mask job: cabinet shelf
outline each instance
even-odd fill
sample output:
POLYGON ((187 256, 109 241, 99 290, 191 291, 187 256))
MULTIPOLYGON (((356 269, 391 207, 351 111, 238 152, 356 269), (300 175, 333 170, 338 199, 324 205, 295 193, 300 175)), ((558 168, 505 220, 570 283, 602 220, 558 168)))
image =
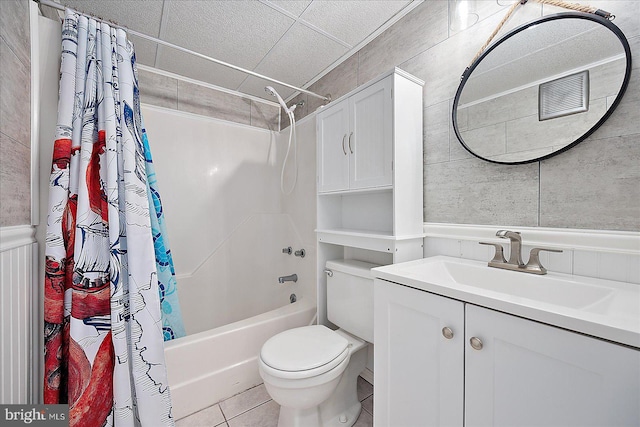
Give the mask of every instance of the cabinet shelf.
POLYGON ((378 193, 393 192, 393 186, 383 186, 381 187, 377 187, 358 189, 332 191, 319 193, 318 194, 319 197, 326 197, 342 195, 348 195, 367 194, 378 193))
POLYGON ((423 240, 424 234, 397 236, 387 232, 338 228, 338 229, 316 229, 318 242, 345 246, 372 250, 391 253, 396 252, 398 248, 408 242, 416 240, 423 240))

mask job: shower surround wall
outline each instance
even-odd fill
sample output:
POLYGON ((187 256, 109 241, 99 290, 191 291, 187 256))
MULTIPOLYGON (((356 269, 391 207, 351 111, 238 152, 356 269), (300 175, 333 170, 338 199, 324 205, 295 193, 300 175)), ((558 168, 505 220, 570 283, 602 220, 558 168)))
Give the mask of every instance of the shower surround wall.
MULTIPOLYGON (((301 173, 296 190, 291 196, 283 196, 280 191, 280 171, 288 139, 266 130, 157 107, 143 105, 142 111, 154 158, 176 272, 183 315, 188 335, 244 319, 288 304, 290 295, 294 293, 300 298, 315 300, 315 255, 313 233, 315 218, 314 204, 304 204, 298 198, 314 193, 305 188, 315 184, 312 173, 301 173), (282 249, 290 245, 295 251, 304 247, 309 255, 303 259, 282 253, 282 249), (297 283, 278 284, 277 277, 297 273, 299 278, 297 283)), ((299 151, 300 162, 307 165, 305 158, 316 150, 308 144, 299 151)), ((303 139, 309 128, 303 126, 300 130, 303 139)))
MULTIPOLYGON (((454 96, 462 73, 483 43, 504 16, 508 7, 501 6, 494 0, 477 0, 480 21, 465 31, 453 32, 448 27, 448 1, 426 1, 340 65, 309 87, 312 92, 330 94, 335 99, 376 76, 396 66, 424 80, 424 222, 640 231, 640 69, 640 1, 582 0, 578 2, 601 8, 616 14, 615 24, 624 32, 630 43, 634 60, 630 83, 620 105, 606 123, 585 141, 568 151, 548 160, 524 165, 510 166, 492 164, 475 158, 465 150, 457 140, 451 124, 451 110, 454 96)), ((514 14, 499 35, 519 25, 544 15, 566 11, 560 8, 529 2, 514 14)), ((314 111, 321 103, 310 97, 301 94, 295 100, 306 100, 305 107, 296 110, 296 117, 302 117, 314 111)))

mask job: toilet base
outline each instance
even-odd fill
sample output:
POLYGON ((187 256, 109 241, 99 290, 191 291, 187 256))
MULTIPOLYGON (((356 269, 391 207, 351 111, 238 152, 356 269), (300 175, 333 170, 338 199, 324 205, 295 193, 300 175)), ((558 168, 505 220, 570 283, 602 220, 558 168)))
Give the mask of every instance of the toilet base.
POLYGON ((304 409, 292 408, 281 406, 278 422, 278 427, 323 427, 320 417, 320 413, 317 406, 304 409))
POLYGON ((339 414, 335 414, 331 419, 326 420, 322 419, 322 427, 350 427, 354 425, 358 418, 362 410, 362 406, 360 402, 357 403, 347 408, 342 410, 339 414))
POLYGON ((368 344, 350 335, 341 329, 335 332, 341 334, 350 341, 351 349, 351 355, 349 364, 343 373, 339 383, 336 389, 328 399, 320 404, 320 415, 323 427, 351 427, 356 421, 360 414, 362 406, 357 394, 357 387, 358 377, 365 368, 367 360, 367 352, 368 344))

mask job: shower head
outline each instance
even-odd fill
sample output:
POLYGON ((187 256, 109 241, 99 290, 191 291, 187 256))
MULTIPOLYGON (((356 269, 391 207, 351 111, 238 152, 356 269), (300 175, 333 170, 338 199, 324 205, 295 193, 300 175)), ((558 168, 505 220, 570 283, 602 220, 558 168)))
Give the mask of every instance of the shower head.
POLYGON ((290 113, 294 110, 289 108, 288 108, 285 102, 284 101, 274 88, 270 86, 265 86, 265 91, 272 96, 277 97, 278 101, 282 107, 285 111, 285 112, 290 113))

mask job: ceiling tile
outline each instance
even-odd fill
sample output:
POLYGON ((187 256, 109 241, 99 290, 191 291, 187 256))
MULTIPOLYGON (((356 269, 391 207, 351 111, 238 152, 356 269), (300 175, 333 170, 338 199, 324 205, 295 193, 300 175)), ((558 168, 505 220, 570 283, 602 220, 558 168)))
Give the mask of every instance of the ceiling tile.
MULTIPOLYGON (((408 4, 405 0, 387 1, 266 0, 59 0, 64 4, 76 9, 180 46, 274 78, 301 87, 316 77, 348 51, 346 45, 356 45, 408 4), (289 16, 301 16, 298 22, 289 16)), ((240 90, 274 101, 263 91, 268 82, 182 52, 130 35, 135 47, 138 62, 194 79, 231 89, 240 90)), ((285 99, 295 92, 285 87, 273 85, 285 99)))
POLYGON ((150 66, 155 66, 155 59, 156 55, 157 43, 132 35, 129 35, 129 40, 133 43, 135 50, 136 58, 136 62, 142 64, 150 66))
POLYGON ((371 1, 367 0, 353 1, 335 1, 324 0, 313 2, 300 17, 310 23, 352 46, 359 43, 407 5, 410 1, 371 1))
POLYGON ((269 0, 264 3, 271 3, 299 17, 304 11, 312 2, 311 0, 269 0))
POLYGON ((158 37, 159 33, 163 5, 162 1, 151 0, 59 0, 60 3, 73 9, 113 22, 117 24, 154 37, 158 37))
MULTIPOLYGON (((309 28, 297 22, 256 68, 256 72, 287 83, 300 87, 334 62, 347 52, 347 48, 309 28)), ((260 96, 264 96, 264 81, 252 78, 247 80, 240 86, 239 90, 260 96)), ((281 95, 285 98, 292 93, 287 90, 281 95)))
POLYGON ((157 68, 194 79, 230 89, 234 89, 238 87, 246 77, 246 74, 195 56, 164 46, 158 46, 157 68))
MULTIPOLYGON (((166 0, 169 14, 163 31, 164 39, 170 42, 195 51, 233 64, 244 68, 253 69, 288 29, 293 24, 294 20, 266 5, 256 1, 239 0, 225 1, 166 0)), ((157 65, 162 68, 162 62, 157 65)))

